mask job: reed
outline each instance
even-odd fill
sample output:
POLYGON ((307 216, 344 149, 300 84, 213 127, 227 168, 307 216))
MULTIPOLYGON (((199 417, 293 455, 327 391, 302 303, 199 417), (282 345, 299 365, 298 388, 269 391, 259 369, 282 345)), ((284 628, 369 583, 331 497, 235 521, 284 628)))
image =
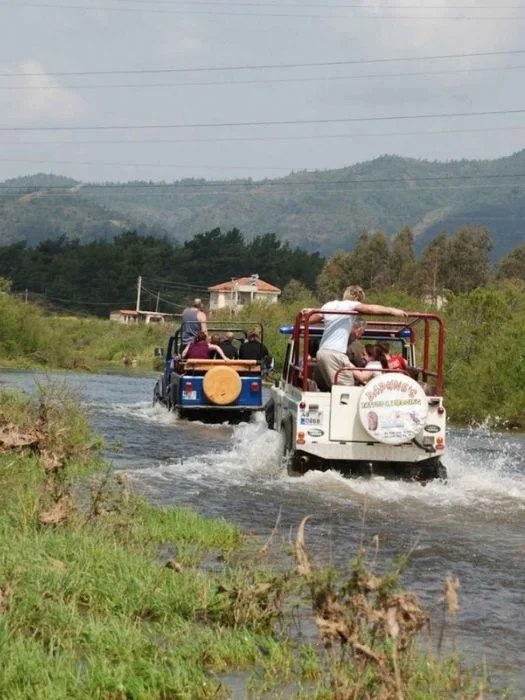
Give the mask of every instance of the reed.
MULTIPOLYGON (((272 548, 277 548, 278 518, 271 538, 262 546, 227 521, 206 519, 189 510, 155 508, 132 492, 125 475, 116 473, 99 456, 100 445, 76 397, 56 389, 31 399, 10 393, 0 394, 0 696, 17 700, 59 698, 151 699, 231 697, 226 674, 234 671, 245 680, 247 696, 356 699, 386 698, 482 698, 485 691, 453 658, 443 661, 418 647, 418 634, 428 626, 429 616, 412 593, 402 590, 400 580, 405 560, 381 574, 374 573, 362 548, 347 575, 312 565, 305 542, 305 520, 300 527, 295 545, 296 565, 282 552, 272 561, 272 548), (294 632, 298 615, 312 617, 319 630, 319 640, 298 641, 294 632)), ((447 605, 452 614, 457 610, 457 584, 452 578, 447 587, 447 605)))

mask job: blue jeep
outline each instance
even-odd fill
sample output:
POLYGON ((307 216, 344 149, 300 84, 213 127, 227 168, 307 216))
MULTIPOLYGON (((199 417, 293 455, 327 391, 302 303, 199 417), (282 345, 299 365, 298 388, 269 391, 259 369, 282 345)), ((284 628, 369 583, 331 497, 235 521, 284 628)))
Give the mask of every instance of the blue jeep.
MULTIPOLYGON (((208 422, 237 422, 249 420, 252 413, 263 409, 263 377, 273 364, 272 358, 261 358, 261 360, 217 359, 182 359, 182 333, 180 327, 168 341, 164 362, 164 371, 155 384, 153 395, 153 404, 160 403, 176 413, 182 418, 196 419, 208 422)), ((233 331, 235 340, 239 346, 246 341, 246 330, 239 328, 233 329, 229 325, 227 329, 233 331)), ((220 334, 222 329, 208 326, 208 334, 220 334)), ((245 324, 258 326, 262 340, 263 331, 262 324, 245 324)))

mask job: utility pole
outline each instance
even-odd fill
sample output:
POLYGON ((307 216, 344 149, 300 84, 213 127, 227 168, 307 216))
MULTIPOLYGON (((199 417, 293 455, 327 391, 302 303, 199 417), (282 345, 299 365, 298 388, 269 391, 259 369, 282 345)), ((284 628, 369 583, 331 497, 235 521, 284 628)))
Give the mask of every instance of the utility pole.
POLYGON ((138 275, 137 284, 137 292, 136 311, 139 312, 140 310, 140 299, 141 293, 142 277, 138 275))
POLYGON ((156 302, 156 306, 155 311, 158 312, 159 303, 160 299, 160 290, 158 290, 157 295, 156 302))
POLYGON ((25 302, 27 305, 28 299, 28 290, 26 287, 25 292, 25 302))

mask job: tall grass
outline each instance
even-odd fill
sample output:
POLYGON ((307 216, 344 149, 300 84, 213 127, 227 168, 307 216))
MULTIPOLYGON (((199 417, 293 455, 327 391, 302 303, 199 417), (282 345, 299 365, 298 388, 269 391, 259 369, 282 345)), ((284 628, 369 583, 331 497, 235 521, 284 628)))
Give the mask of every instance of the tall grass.
MULTIPOLYGON (((268 553, 274 542, 250 544, 237 527, 223 520, 207 520, 186 509, 156 509, 130 491, 125 474, 115 474, 98 459, 98 442, 74 396, 56 391, 41 394, 36 401, 9 393, 0 394, 0 697, 18 700, 107 698, 111 699, 226 698, 232 695, 221 675, 233 670, 245 673, 250 697, 331 698, 365 700, 372 698, 458 698, 482 700, 485 686, 474 683, 456 660, 443 660, 420 652, 415 643, 418 632, 430 619, 413 594, 404 592, 400 586, 401 566, 375 575, 361 549, 348 576, 310 566, 302 523, 297 533, 295 567, 285 553, 278 554, 279 569, 268 565, 268 553), (310 617, 312 609, 321 642, 298 643, 290 634, 298 615, 310 617)), ((457 586, 449 584, 450 609, 457 610, 457 586)))
POLYGON ((152 369, 155 347, 164 346, 173 328, 167 325, 126 325, 95 318, 80 318, 46 315, 40 308, 6 295, 0 295, 0 363, 5 366, 28 367, 44 366, 49 368, 89 370, 94 371, 106 365, 122 366, 131 362, 145 369, 152 369))

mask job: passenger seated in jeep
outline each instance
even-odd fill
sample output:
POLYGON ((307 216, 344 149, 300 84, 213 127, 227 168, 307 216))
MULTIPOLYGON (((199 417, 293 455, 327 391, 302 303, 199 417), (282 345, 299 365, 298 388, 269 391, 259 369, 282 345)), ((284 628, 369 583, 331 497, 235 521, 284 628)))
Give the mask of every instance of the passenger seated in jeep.
POLYGON ((257 329, 253 329, 248 334, 246 342, 242 344, 239 350, 239 359, 248 360, 256 360, 261 363, 269 354, 267 347, 260 341, 260 336, 257 329))
POLYGON ((231 331, 227 331, 224 336, 223 340, 220 342, 220 346, 226 356, 230 359, 238 359, 238 349, 234 342, 234 333, 231 331))
POLYGON ((388 369, 388 361, 384 352, 384 347, 380 344, 367 344, 365 347, 365 354, 366 364, 363 370, 356 370, 353 372, 354 376, 354 380, 356 384, 365 384, 373 378, 382 374, 382 369, 388 369))
POLYGON ((390 354, 390 348, 389 343, 383 342, 385 343, 381 343, 384 353, 388 362, 388 368, 392 370, 397 370, 406 371, 408 366, 406 359, 400 354, 390 354))
MULTIPOLYGON (((217 351, 212 349, 212 346, 219 346, 220 348, 220 336, 215 334, 210 336, 210 343, 209 341, 210 348, 209 359, 221 359, 220 356, 217 351)), ((223 352, 225 355, 224 351, 223 352)))
POLYGON ((183 359, 210 359, 210 352, 216 352, 220 358, 225 360, 227 359, 222 350, 218 345, 208 343, 206 333, 200 330, 196 335, 193 342, 186 346, 182 354, 183 359))

